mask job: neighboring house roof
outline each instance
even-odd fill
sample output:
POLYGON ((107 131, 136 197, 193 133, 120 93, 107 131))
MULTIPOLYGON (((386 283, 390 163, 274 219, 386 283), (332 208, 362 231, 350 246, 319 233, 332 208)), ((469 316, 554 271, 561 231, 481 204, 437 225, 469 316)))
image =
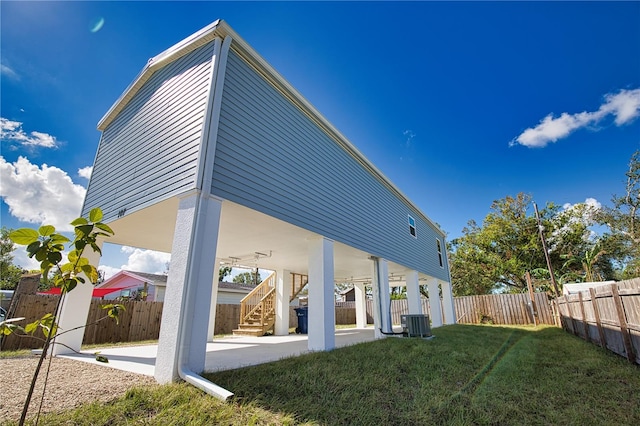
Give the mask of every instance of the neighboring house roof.
POLYGON ((222 290, 236 292, 248 293, 255 288, 255 287, 243 284, 228 282, 219 282, 219 291, 222 290))
POLYGON ((117 273, 108 279, 101 283, 96 286, 98 288, 103 288, 117 286, 119 281, 120 281, 124 278, 128 277, 138 281, 142 284, 142 283, 146 282, 151 285, 160 286, 166 286, 167 280, 167 276, 165 275, 153 274, 138 272, 122 270, 117 273))
POLYGON ((375 177, 393 193, 410 206, 429 224, 444 237, 444 231, 424 213, 377 168, 340 132, 288 82, 224 21, 219 19, 211 24, 178 43, 156 56, 150 59, 136 78, 125 90, 119 98, 98 123, 98 130, 104 131, 109 125, 142 88, 154 73, 170 63, 219 37, 224 40, 229 35, 232 40, 231 47, 246 60, 266 79, 321 128, 370 173, 375 177))
POLYGON ((128 271, 124 270, 122 271, 142 278, 147 281, 151 284, 158 285, 162 285, 166 286, 168 276, 163 274, 162 275, 139 272, 133 271, 128 271))
MULTIPOLYGON (((111 287, 113 283, 116 285, 123 277, 129 277, 139 281, 141 284, 145 282, 151 285, 158 286, 167 286, 167 275, 152 274, 134 271, 121 270, 117 273, 96 287, 102 288, 111 287)), ((230 282, 219 282, 219 290, 227 291, 231 292, 248 293, 253 290, 254 286, 230 282)))

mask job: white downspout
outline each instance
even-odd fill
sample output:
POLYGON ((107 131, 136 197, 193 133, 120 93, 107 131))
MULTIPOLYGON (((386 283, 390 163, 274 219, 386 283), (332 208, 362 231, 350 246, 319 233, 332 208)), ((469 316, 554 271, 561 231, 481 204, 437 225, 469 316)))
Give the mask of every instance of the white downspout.
MULTIPOLYGON (((233 396, 233 392, 227 390, 206 379, 193 371, 188 366, 185 351, 188 347, 185 343, 185 337, 193 325, 193 315, 187 315, 187 318, 183 319, 180 329, 180 337, 178 340, 178 374, 182 380, 215 397, 224 401, 233 396)), ((202 194, 200 194, 196 202, 196 230, 205 218, 201 216, 206 216, 206 209, 202 210, 202 194)), ((193 300, 194 294, 193 286, 187 286, 186 300, 193 300)), ((193 274, 193 270, 189 270, 189 279, 191 280, 193 274)))
MULTIPOLYGON (((187 315, 181 325, 177 357, 178 361, 178 375, 184 381, 221 400, 225 401, 235 394, 213 383, 191 370, 188 366, 184 351, 189 347, 185 343, 185 337, 189 331, 193 322, 193 316, 187 315)), ((222 95, 221 90, 224 78, 224 71, 220 72, 220 68, 226 66, 226 57, 231 41, 231 37, 226 36, 220 51, 219 61, 216 65, 215 76, 215 85, 213 89, 211 107, 213 111, 208 116, 217 115, 215 120, 209 118, 208 134, 214 136, 217 132, 221 100, 222 95)), ((211 181, 211 177, 213 170, 213 163, 215 147, 206 143, 207 149, 201 170, 200 191, 196 203, 196 235, 202 225, 206 220, 206 208, 203 214, 203 189, 208 195, 210 190, 207 186, 211 181)), ((188 286, 185 299, 189 302, 194 299, 194 286, 188 286)), ((193 273, 193 267, 189 264, 189 279, 193 273)))
MULTIPOLYGON (((180 335, 178 343, 177 360, 179 377, 188 383, 221 400, 225 401, 235 394, 209 381, 191 370, 188 366, 188 362, 185 352, 189 348, 189 344, 185 340, 187 335, 191 338, 190 333, 193 323, 193 315, 187 315, 183 320, 180 327, 180 335)), ((197 233, 205 222, 207 214, 206 207, 203 208, 203 198, 202 191, 198 196, 196 203, 196 223, 195 232, 197 233)), ((196 299, 195 294, 196 288, 192 285, 187 287, 185 298, 188 303, 196 299)), ((193 282, 194 269, 190 264, 188 276, 189 282, 193 282)), ((196 246, 196 251, 200 248, 196 246)))

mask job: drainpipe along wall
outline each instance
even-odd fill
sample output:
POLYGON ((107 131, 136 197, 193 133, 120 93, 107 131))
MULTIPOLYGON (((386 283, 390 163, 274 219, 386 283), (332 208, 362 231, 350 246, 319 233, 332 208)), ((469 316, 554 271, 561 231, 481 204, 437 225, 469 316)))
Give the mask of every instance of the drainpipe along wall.
MULTIPOLYGON (((196 239, 196 246, 192 253, 198 255, 206 248, 201 246, 208 243, 213 246, 207 249, 213 249, 214 260, 217 246, 221 201, 214 199, 209 195, 215 155, 215 148, 222 98, 222 92, 228 52, 232 39, 227 36, 221 46, 219 37, 215 40, 212 84, 206 116, 208 118, 203 132, 204 142, 201 149, 204 161, 200 163, 197 186, 200 190, 196 211, 196 220, 194 228, 196 239), (210 234, 215 229, 215 236, 210 234)), ((193 317, 188 311, 185 320, 182 324, 181 336, 178 355, 178 374, 183 380, 220 399, 225 400, 231 397, 233 393, 205 379, 191 370, 188 366, 193 365, 193 357, 200 354, 192 354, 190 350, 190 332, 193 328, 193 317)), ((187 299, 207 305, 203 309, 209 309, 211 295, 195 295, 195 299, 190 298, 192 292, 199 293, 198 288, 212 290, 211 282, 206 286, 189 286, 187 290, 187 299)), ((197 275, 198 265, 190 264, 190 274, 197 275)), ((213 278, 217 279, 217 271, 214 270, 213 278)), ((204 356, 206 357, 206 338, 204 356)), ((209 321, 205 321, 207 330, 209 321)), ((200 361, 195 363, 200 366, 200 361)), ((203 359, 201 365, 205 365, 203 359)))
POLYGON ((174 271, 177 280, 183 280, 178 318, 171 318, 177 321, 171 330, 161 331, 160 342, 176 346, 165 348, 159 345, 155 376, 158 381, 165 382, 177 376, 211 395, 225 401, 234 394, 196 374, 204 369, 206 357, 206 347, 213 279, 217 279, 215 260, 222 201, 210 195, 210 183, 212 178, 216 139, 227 54, 232 39, 227 36, 222 44, 219 38, 215 39, 211 79, 211 85, 200 148, 200 160, 198 165, 196 191, 183 197, 180 202, 172 258, 176 255, 176 270, 172 267, 170 271, 170 282, 174 271), (179 241, 183 236, 190 242, 179 241), (179 230, 183 231, 181 236, 179 230))

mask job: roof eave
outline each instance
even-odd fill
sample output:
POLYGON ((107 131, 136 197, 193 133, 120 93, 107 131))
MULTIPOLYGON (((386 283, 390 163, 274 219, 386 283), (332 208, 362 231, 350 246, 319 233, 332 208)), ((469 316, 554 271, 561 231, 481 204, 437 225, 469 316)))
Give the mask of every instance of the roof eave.
POLYGON ((220 36, 230 35, 234 42, 231 47, 238 51, 265 77, 270 81, 290 100, 337 142, 354 158, 394 193, 410 206, 444 238, 447 234, 423 212, 394 184, 375 166, 299 92, 276 70, 244 40, 223 21, 220 21, 220 36))
POLYGON ((125 90, 99 122, 97 126, 98 130, 103 131, 129 102, 157 69, 193 50, 212 40, 216 37, 218 28, 222 24, 223 20, 216 20, 211 24, 183 40, 161 53, 149 59, 147 63, 135 79, 125 90))

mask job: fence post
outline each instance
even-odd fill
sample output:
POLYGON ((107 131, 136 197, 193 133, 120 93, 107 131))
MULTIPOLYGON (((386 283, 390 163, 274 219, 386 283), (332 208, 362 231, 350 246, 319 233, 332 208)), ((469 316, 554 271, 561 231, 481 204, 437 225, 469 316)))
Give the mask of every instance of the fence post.
POLYGON ((625 316, 624 308, 616 283, 610 285, 612 293, 617 312, 620 325, 620 328, 627 355, 627 358, 630 362, 635 363, 635 356, 628 329, 625 316))
POLYGON ((598 331, 600 339, 600 346, 606 349, 606 340, 604 332, 602 327, 597 300, 596 293, 594 288, 590 288, 591 301, 594 312, 595 317, 598 331))

